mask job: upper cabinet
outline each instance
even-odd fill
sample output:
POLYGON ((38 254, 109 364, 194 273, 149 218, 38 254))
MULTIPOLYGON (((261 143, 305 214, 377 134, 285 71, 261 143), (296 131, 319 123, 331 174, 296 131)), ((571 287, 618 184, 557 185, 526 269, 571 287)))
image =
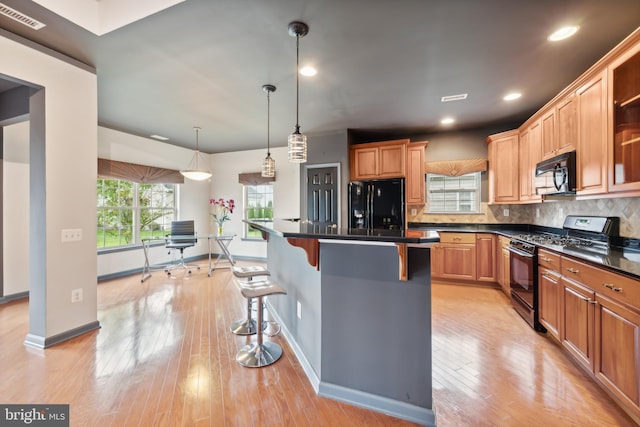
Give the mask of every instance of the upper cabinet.
POLYGON ((577 143, 577 115, 575 94, 571 92, 560 99, 545 112, 541 117, 541 150, 542 159, 545 160, 566 152, 575 150, 577 143))
POLYGON ((586 195, 601 194, 607 192, 607 166, 606 161, 607 149, 606 126, 607 121, 606 94, 606 73, 600 72, 576 91, 578 118, 577 181, 577 195, 586 195))
POLYGON ((409 142, 409 139, 396 140, 374 143, 353 145, 350 150, 350 180, 365 180, 385 178, 401 178, 406 176, 406 146, 409 142))
POLYGON ((406 192, 406 204, 419 205, 425 204, 425 148, 427 144, 426 142, 415 142, 407 145, 407 169, 406 192))
POLYGON ((613 109, 612 114, 613 118, 609 136, 612 140, 610 146, 610 191, 621 191, 640 190, 640 45, 637 45, 610 65, 608 74, 610 81, 609 104, 613 109))
MULTIPOLYGON (((503 161, 501 157, 513 155, 513 151, 503 152, 495 147, 489 147, 490 166, 489 179, 492 203, 506 203, 511 202, 530 203, 542 200, 535 192, 536 183, 535 166, 539 161, 551 158, 563 153, 575 150, 577 167, 577 199, 583 199, 606 196, 640 197, 640 27, 606 55, 522 125, 519 129, 518 162, 503 161), (518 186, 519 200, 510 196, 512 184, 518 186), (512 182, 499 184, 508 176, 512 176, 512 182), (516 163, 519 170, 513 170, 516 163)), ((488 138, 494 141, 496 135, 488 138)))
POLYGON ((489 136, 487 139, 489 145, 488 149, 489 165, 489 183, 490 203, 511 203, 519 201, 519 193, 520 189, 519 182, 519 134, 518 129, 489 136))

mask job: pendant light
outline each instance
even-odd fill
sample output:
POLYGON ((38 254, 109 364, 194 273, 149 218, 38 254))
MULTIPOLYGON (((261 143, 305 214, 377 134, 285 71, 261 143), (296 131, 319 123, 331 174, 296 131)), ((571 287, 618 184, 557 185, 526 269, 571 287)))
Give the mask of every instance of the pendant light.
POLYGON ((196 150, 193 157, 188 166, 187 170, 181 170, 180 173, 185 177, 192 180, 199 181, 205 180, 211 177, 212 175, 210 171, 206 169, 199 169, 199 160, 200 156, 199 147, 199 131, 202 129, 199 127, 194 127, 196 134, 196 150))
POLYGON ((275 177, 275 160, 271 157, 270 152, 270 94, 276 90, 275 86, 270 84, 266 84, 262 86, 262 90, 267 93, 267 155, 262 164, 262 177, 275 177))
POLYGON ((303 134, 300 133, 299 117, 299 41, 300 37, 304 37, 308 32, 309 28, 304 22, 294 21, 289 24, 288 29, 288 33, 292 36, 296 37, 296 123, 294 132, 288 137, 288 161, 296 163, 303 163, 307 161, 307 137, 303 134))

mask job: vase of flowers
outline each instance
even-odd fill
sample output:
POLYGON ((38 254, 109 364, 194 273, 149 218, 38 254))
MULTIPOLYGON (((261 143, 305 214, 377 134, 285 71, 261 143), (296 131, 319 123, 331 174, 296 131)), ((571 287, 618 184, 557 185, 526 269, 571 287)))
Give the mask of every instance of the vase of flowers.
POLYGON ((210 198, 209 202, 212 207, 212 216, 217 225, 217 229, 218 235, 223 235, 223 223, 231 219, 230 214, 232 214, 235 207, 235 203, 233 199, 224 200, 223 198, 216 199, 210 198))

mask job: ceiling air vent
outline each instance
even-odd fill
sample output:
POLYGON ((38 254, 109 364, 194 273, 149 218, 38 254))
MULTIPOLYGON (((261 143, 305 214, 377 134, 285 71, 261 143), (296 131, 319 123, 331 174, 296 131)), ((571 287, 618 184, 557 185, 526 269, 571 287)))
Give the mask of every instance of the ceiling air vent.
POLYGON ((467 98, 468 94, 458 94, 456 95, 444 96, 441 98, 441 102, 448 102, 453 101, 464 100, 467 98))
POLYGON ((12 19, 25 25, 33 29, 38 30, 46 26, 46 24, 40 22, 18 11, 7 6, 0 2, 0 14, 12 19))

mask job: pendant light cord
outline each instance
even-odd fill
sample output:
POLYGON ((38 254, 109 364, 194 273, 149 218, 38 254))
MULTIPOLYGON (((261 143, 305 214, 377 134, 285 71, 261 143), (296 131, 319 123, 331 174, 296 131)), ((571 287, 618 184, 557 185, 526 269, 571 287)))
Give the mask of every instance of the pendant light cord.
POLYGON ((267 103, 268 107, 267 122, 267 130, 268 128, 267 137, 267 145, 268 143, 267 152, 267 156, 270 156, 270 91, 267 91, 267 103))
POLYGON ((299 133, 300 126, 299 125, 299 41, 300 37, 298 33, 296 36, 296 120, 295 133, 299 133))

